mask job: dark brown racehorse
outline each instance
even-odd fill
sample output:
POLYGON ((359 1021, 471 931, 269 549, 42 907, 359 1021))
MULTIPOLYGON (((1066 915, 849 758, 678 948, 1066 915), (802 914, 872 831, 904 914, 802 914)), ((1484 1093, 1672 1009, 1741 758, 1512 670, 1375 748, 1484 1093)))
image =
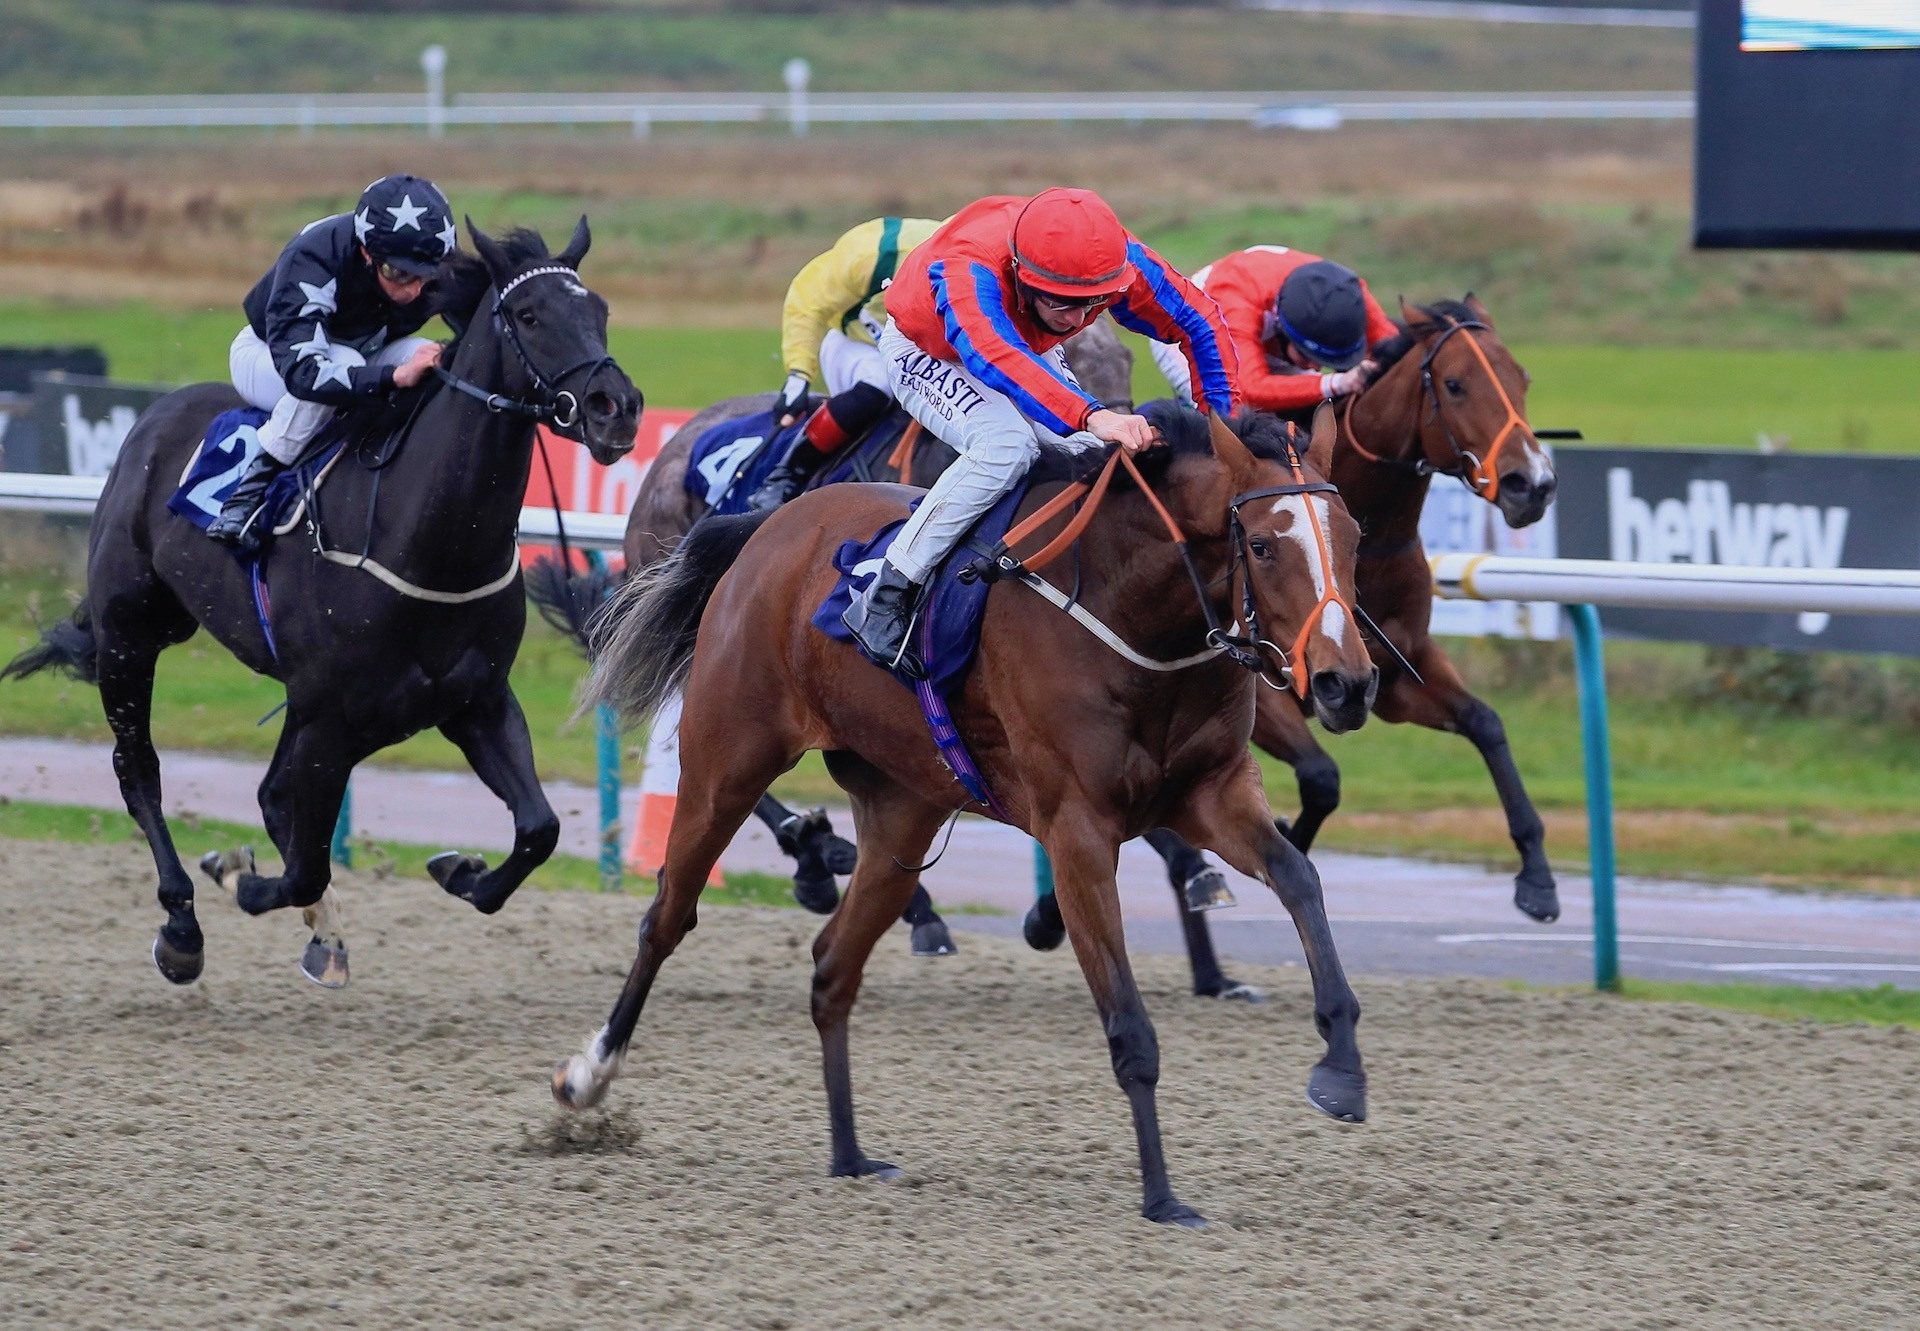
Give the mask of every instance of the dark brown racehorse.
MULTIPOLYGON (((1368 639, 1382 682, 1374 712, 1388 722, 1411 722, 1464 735, 1476 745, 1489 769, 1523 863, 1515 879, 1515 905, 1531 918, 1549 923, 1560 914, 1556 884, 1543 849, 1544 827, 1522 783, 1497 712, 1468 691, 1453 663, 1431 635, 1432 583, 1418 524, 1433 475, 1458 476, 1517 529, 1539 521, 1554 495, 1552 462, 1527 423, 1525 405, 1529 377, 1501 341, 1483 304, 1470 294, 1463 300, 1402 307, 1405 332, 1374 352, 1382 371, 1366 391, 1341 402, 1332 476, 1362 532, 1356 569, 1360 603, 1393 646, 1368 639)), ((1340 799, 1339 767, 1314 736, 1301 709, 1286 695, 1264 690, 1259 694, 1253 743, 1294 768, 1302 811, 1283 831, 1304 852, 1340 799)), ((1056 946, 1063 935, 1058 916, 1044 896, 1028 917, 1026 935, 1037 946, 1056 946)), ((1155 831, 1148 838, 1171 866, 1193 852, 1176 835, 1155 831)), ((1194 935, 1206 940, 1205 916, 1189 912, 1183 921, 1195 956, 1194 935)))
MULTIPOLYGON (((860 484, 818 489, 770 515, 714 519, 697 526, 670 561, 624 590, 598 655, 588 692, 635 717, 684 687, 680 797, 657 896, 640 927, 638 956, 606 1026, 554 1074, 555 1097, 575 1109, 598 1102, 618 1070, 657 971, 691 928, 710 867, 771 781, 810 749, 824 750, 830 771, 851 797, 861 852, 846 898, 815 941, 812 1012, 821 1040, 835 1175, 896 1174, 894 1167, 864 1154, 855 1135, 847 1025, 867 955, 913 891, 916 871, 938 828, 967 798, 939 758, 912 694, 809 622, 836 577, 828 561, 838 545, 906 515, 909 490, 860 484), (741 701, 751 699, 760 724, 740 726, 741 701)), ((1338 959, 1314 868, 1275 828, 1248 745, 1259 682, 1227 655, 1164 671, 1132 663, 1028 587, 999 583, 989 596, 978 659, 953 705, 954 721, 1010 821, 1040 839, 1053 860, 1061 909, 1103 1023, 1115 1074, 1131 1105, 1143 1178, 1143 1213, 1157 1222, 1202 1223, 1169 1186, 1157 1117, 1158 1045, 1128 964, 1114 875, 1122 841, 1166 825, 1271 885, 1294 917, 1313 979, 1315 1019, 1328 1048, 1307 1083, 1310 1102, 1343 1121, 1365 1118, 1365 1079, 1355 1033, 1359 1011, 1338 959)), ((1150 490, 1116 487, 1079 540, 1080 602, 1134 653, 1168 663, 1205 649, 1212 628, 1233 620, 1257 646, 1243 654, 1268 676, 1284 665, 1305 675, 1317 715, 1334 731, 1363 723, 1377 679, 1349 610, 1356 527, 1323 476, 1333 444, 1331 412, 1321 413, 1304 471, 1284 424, 1258 416, 1235 432, 1170 404, 1156 418, 1171 447, 1152 456, 1150 490), (1191 570, 1166 535, 1158 502, 1191 542, 1191 570)))

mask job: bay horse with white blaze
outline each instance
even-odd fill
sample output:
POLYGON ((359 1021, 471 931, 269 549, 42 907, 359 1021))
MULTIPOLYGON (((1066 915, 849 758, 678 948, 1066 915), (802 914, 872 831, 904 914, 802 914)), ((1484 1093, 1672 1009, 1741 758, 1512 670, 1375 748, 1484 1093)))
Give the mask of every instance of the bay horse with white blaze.
MULTIPOLYGON (((776 396, 764 393, 732 397, 708 406, 675 432, 648 468, 634 496, 623 541, 626 577, 636 576, 669 556, 694 524, 710 512, 706 499, 685 485, 695 444, 713 427, 770 409, 776 396)), ((794 896, 801 905, 819 914, 830 913, 839 900, 835 876, 853 872, 854 845, 835 834, 824 810, 794 811, 767 793, 754 810, 783 851, 794 858, 794 896)), ((1131 410, 1131 355, 1108 320, 1098 320, 1062 344, 1071 371, 1087 391, 1120 410, 1131 410)), ((589 649, 589 628, 608 591, 603 575, 560 579, 558 565, 544 560, 530 575, 529 593, 554 625, 572 634, 584 652, 589 649)), ((878 461, 867 478, 929 488, 957 455, 943 441, 916 429, 917 442, 906 447, 905 475, 896 454, 878 461)), ((911 930, 910 946, 915 956, 949 955, 957 948, 924 887, 917 888, 902 917, 911 930)), ((817 480, 833 472, 831 463, 817 480)))
POLYGON ((479 258, 456 255, 435 280, 435 308, 461 329, 440 376, 415 397, 400 436, 388 447, 383 432, 350 444, 325 483, 306 494, 304 525, 277 540, 265 562, 263 602, 272 606, 264 628, 247 569, 167 504, 215 415, 243 404, 226 384, 191 385, 161 398, 136 422, 107 479, 90 530, 86 595, 72 616, 0 673, 14 676, 57 665, 97 684, 115 738, 114 765, 128 809, 149 840, 166 917, 152 952, 163 976, 184 985, 201 975, 205 950, 192 887, 162 812, 159 760, 148 729, 158 653, 204 627, 249 668, 284 682, 288 701, 278 744, 258 793, 264 824, 285 865, 274 877, 256 873, 250 856, 210 855, 201 863, 250 914, 301 906, 315 932, 301 964, 310 977, 333 988, 347 981, 346 949, 329 883, 331 835, 352 768, 374 752, 431 726, 448 736, 514 816, 515 845, 492 871, 477 857, 448 851, 429 865, 444 888, 484 912, 495 912, 555 847, 560 826, 536 779, 527 724, 507 679, 526 623, 516 538, 537 422, 545 419, 608 465, 632 449, 643 400, 606 350, 607 304, 581 284, 576 271, 591 241, 584 216, 565 251, 553 256, 536 233, 516 232, 497 243, 467 224, 479 258))
MULTIPOLYGON (((1041 840, 1053 861, 1061 909, 1103 1023, 1115 1075, 1130 1102, 1143 1180, 1143 1215, 1160 1222, 1203 1224, 1169 1185, 1156 1109, 1158 1045, 1128 963, 1114 877, 1120 843, 1153 827, 1169 826, 1274 888, 1294 919, 1313 980, 1315 1021, 1328 1047, 1307 1082, 1310 1103, 1342 1121, 1365 1118, 1365 1078, 1356 1038, 1359 1007, 1342 971, 1313 865, 1276 830, 1248 747, 1258 673, 1304 672, 1320 720, 1338 731, 1364 722, 1377 678, 1352 617, 1351 582, 1358 531, 1325 476, 1334 437, 1331 412, 1321 412, 1304 461, 1284 423, 1256 415, 1234 429, 1169 403, 1147 408, 1171 447, 1141 456, 1152 482, 1114 488, 1079 538, 1078 603, 1121 642, 1113 648, 1024 585, 995 584, 987 600, 978 657, 952 705, 953 720, 1008 821, 1041 840)), ((847 645, 814 629, 810 617, 835 585, 834 550, 904 516, 911 491, 878 484, 817 489, 769 515, 711 519, 694 528, 673 558, 623 590, 598 652, 588 694, 638 717, 684 685, 679 801, 656 897, 640 926, 637 958, 607 1024, 553 1074, 554 1095, 573 1109, 599 1102, 618 1071, 658 969, 696 923, 698 899, 712 864, 773 779, 814 748, 851 798, 861 852, 845 898, 815 941, 812 1013, 821 1042, 835 1176, 895 1175, 895 1167, 863 1153, 855 1132, 847 1026, 867 956, 914 889, 916 867, 942 823, 969 799, 939 757, 913 695, 847 645), (758 724, 738 725, 742 706, 753 707, 758 724)), ((1030 513, 1049 487, 1037 483, 1023 505, 1030 513)))

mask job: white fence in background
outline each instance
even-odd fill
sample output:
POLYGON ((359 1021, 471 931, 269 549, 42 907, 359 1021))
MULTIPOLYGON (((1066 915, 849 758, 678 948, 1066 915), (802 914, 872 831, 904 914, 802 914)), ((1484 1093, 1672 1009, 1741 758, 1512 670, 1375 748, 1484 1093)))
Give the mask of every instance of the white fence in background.
POLYGON ((1691 10, 1608 7, 1533 5, 1492 0, 1240 0, 1243 8, 1293 14, 1359 16, 1572 26, 1634 27, 1693 30, 1696 18, 1691 10))
MULTIPOLYGON (((84 516, 92 515, 104 485, 104 477, 30 473, 0 472, 0 510, 84 516)), ((620 551, 627 521, 625 516, 571 511, 562 514, 568 540, 576 550, 620 551)), ((555 544, 558 536, 554 509, 526 507, 522 511, 519 535, 525 543, 540 545, 555 544)))
POLYGON ((1692 92, 1608 93, 1379 93, 1332 92, 1002 93, 646 93, 468 94, 442 104, 418 96, 349 94, 215 95, 116 97, 0 97, 0 129, 60 129, 255 128, 312 132, 322 128, 402 127, 436 132, 441 126, 625 125, 642 137, 659 124, 766 124, 804 133, 808 124, 902 124, 1056 122, 1157 123, 1228 123, 1275 129, 1332 130, 1346 123, 1459 121, 1686 120, 1695 114, 1692 92))

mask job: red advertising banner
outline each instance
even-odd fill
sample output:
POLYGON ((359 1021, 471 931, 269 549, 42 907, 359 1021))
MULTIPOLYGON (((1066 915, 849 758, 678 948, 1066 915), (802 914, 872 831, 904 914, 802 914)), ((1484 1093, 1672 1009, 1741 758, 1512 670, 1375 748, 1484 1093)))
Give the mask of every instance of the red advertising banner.
MULTIPOLYGON (((554 503, 556 489, 561 509, 623 516, 629 512, 640 485, 659 452, 675 431, 697 413, 691 410, 646 407, 633 451, 609 468, 598 465, 583 446, 541 427, 541 441, 552 470, 552 486, 540 449, 536 449, 525 500, 527 506, 548 507, 554 503)), ((550 547, 524 547, 523 561, 553 553, 550 547)))

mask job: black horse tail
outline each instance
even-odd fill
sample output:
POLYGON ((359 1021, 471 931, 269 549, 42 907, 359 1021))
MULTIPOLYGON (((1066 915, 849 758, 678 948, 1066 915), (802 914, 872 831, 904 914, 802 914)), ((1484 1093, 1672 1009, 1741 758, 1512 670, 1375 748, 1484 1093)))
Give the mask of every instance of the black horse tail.
POLYGON ((90 607, 83 598, 69 617, 42 631, 42 640, 0 668, 0 680, 25 677, 50 667, 57 668, 85 683, 97 684, 97 645, 92 626, 90 607))
POLYGON ((707 517, 696 523, 669 558, 630 578, 593 628, 588 652, 594 666, 584 689, 584 705, 610 704, 629 720, 641 720, 683 687, 691 666, 699 623, 715 588, 771 511, 749 514, 707 517))
POLYGON ((593 630, 597 621, 619 588, 616 577, 602 565, 595 563, 583 573, 572 573, 557 560, 543 556, 525 571, 525 591, 543 619, 552 627, 571 638, 583 654, 591 655, 593 630))

